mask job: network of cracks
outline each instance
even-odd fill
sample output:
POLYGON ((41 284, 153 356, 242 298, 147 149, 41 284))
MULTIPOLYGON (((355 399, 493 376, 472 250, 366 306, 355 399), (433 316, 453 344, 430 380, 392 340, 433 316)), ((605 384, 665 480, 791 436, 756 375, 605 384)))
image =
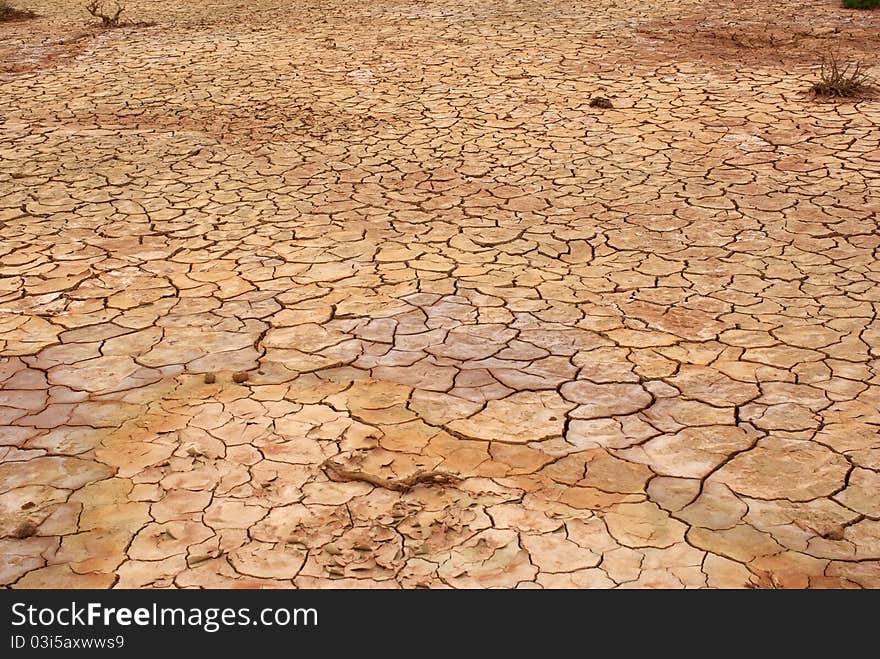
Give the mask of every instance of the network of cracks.
MULTIPOLYGON (((18 54, 0 76, 0 584, 15 587, 550 587, 880 587, 880 273, 877 220, 880 209, 880 105, 871 98, 820 104, 803 93, 814 68, 745 58, 743 65, 690 57, 655 34, 662 20, 701 30, 722 20, 751 27, 766 9, 758 2, 723 3, 707 17, 687 2, 659 2, 649 17, 610 1, 568 4, 429 2, 416 5, 325 2, 273 10, 269 2, 172 5, 156 0, 156 26, 96 32, 52 61, 29 56, 21 27, 1 26, 0 45, 18 54), (610 99, 612 108, 589 105, 597 94, 610 99)), ((783 21, 811 20, 810 44, 834 34, 867 34, 878 19, 815 1, 783 21)), ((43 0, 27 28, 82 29, 74 8, 43 0)))

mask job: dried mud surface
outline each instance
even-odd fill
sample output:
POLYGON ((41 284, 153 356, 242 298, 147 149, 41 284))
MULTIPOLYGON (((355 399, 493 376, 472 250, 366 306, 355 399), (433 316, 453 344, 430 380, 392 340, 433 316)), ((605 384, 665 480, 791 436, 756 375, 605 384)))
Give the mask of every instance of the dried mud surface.
POLYGON ((804 588, 880 586, 880 233, 880 104, 874 97, 819 104, 805 93, 829 47, 871 64, 880 39, 880 13, 841 10, 834 1, 804 0, 771 11, 764 2, 615 2, 312 2, 131 0, 127 19, 156 24, 100 31, 74 2, 33 0, 38 19, 0 25, 0 582, 15 588, 104 587, 804 588), (590 107, 594 96, 608 97, 614 108, 590 107))

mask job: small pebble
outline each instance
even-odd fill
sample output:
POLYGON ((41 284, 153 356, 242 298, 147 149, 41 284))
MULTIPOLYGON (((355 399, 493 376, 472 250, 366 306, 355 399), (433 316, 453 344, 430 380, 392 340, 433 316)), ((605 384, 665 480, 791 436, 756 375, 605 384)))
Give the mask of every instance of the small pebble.
POLYGON ((209 373, 205 374, 204 379, 205 384, 212 384, 216 382, 216 375, 212 373, 209 373))
POLYGON ((246 382, 249 378, 249 373, 245 372, 235 372, 232 377, 233 382, 238 383, 246 382))

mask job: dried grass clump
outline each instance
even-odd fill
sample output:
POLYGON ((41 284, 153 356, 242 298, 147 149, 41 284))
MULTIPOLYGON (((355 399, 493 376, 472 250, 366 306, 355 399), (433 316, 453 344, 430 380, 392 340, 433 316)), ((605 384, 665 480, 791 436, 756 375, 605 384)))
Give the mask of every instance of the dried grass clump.
POLYGON ((842 65, 837 54, 833 52, 823 59, 819 80, 811 86, 811 91, 818 96, 837 98, 850 98, 859 96, 867 92, 870 87, 871 79, 865 71, 861 62, 849 63, 842 65))
POLYGON ((125 8, 117 1, 115 1, 113 10, 105 9, 102 0, 90 0, 85 8, 93 16, 100 19, 103 27, 118 27, 120 24, 120 16, 125 8))
POLYGON ((8 0, 0 0, 0 22, 19 20, 24 20, 33 18, 37 15, 33 12, 28 10, 15 8, 8 3, 8 0))

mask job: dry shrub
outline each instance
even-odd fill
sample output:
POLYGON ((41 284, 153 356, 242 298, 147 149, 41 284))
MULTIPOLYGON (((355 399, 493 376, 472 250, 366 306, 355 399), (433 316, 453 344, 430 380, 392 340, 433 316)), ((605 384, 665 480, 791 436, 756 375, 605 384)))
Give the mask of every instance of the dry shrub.
POLYGON ((865 71, 861 62, 853 62, 842 65, 837 54, 833 52, 823 58, 819 81, 812 85, 811 91, 819 96, 838 98, 850 98, 859 96, 867 92, 870 87, 871 79, 865 71))
POLYGON ((35 16, 34 12, 28 10, 15 8, 8 3, 8 0, 0 0, 0 22, 18 20, 23 20, 36 17, 35 16))
POLYGON ((100 19, 104 27, 118 27, 120 24, 120 16, 124 10, 124 6, 115 0, 113 10, 109 10, 105 9, 102 0, 90 0, 85 8, 93 16, 100 19))

